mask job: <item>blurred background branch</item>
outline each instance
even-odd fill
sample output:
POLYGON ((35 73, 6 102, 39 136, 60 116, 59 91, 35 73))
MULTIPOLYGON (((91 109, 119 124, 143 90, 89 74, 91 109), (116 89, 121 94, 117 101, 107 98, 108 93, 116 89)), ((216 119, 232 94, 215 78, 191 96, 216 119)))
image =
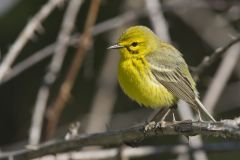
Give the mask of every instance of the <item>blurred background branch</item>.
MULTIPOLYGON (((6 75, 3 79, 2 83, 0 85, 4 83, 9 81, 19 75, 26 70, 52 55, 56 44, 54 43, 53 43, 34 53, 29 57, 15 65, 13 67, 6 75)), ((121 26, 142 16, 144 16, 140 14, 136 14, 131 11, 127 11, 129 12, 123 13, 123 14, 111 19, 107 20, 95 25, 93 28, 93 36, 96 36, 103 33, 121 26)), ((73 34, 67 44, 68 45, 73 47, 77 45, 81 36, 82 35, 77 34, 73 34)))
POLYGON ((60 88, 59 94, 57 96, 55 101, 50 108, 48 112, 48 128, 47 136, 48 138, 52 137, 56 129, 56 125, 58 124, 58 121, 62 111, 65 106, 65 104, 68 100, 69 99, 71 90, 74 84, 76 79, 87 50, 90 47, 92 39, 92 30, 97 18, 99 8, 100 4, 100 0, 92 0, 84 28, 84 30, 81 39, 79 40, 79 44, 78 49, 74 58, 71 64, 68 72, 65 79, 60 88))
POLYGON ((1 83, 3 78, 11 67, 14 61, 20 53, 20 52, 29 40, 35 36, 35 32, 43 32, 44 30, 41 24, 45 18, 47 18, 49 15, 56 7, 61 5, 65 0, 49 0, 40 10, 32 19, 26 26, 17 39, 11 47, 3 61, 1 64, 0 69, 0 83, 1 83))
MULTIPOLYGON (((58 75, 62 67, 63 61, 67 52, 67 48, 68 46, 67 44, 70 38, 71 33, 74 28, 74 26, 78 11, 82 3, 82 0, 70 0, 68 7, 64 16, 63 22, 62 25, 56 44, 54 51, 54 55, 48 69, 48 71, 44 77, 42 86, 40 88, 37 97, 36 101, 32 118, 32 122, 29 135, 29 145, 33 146, 38 145, 39 141, 40 142, 43 124, 43 121, 45 116, 45 112, 50 92, 50 88, 53 83, 55 82, 58 75)), ((55 121, 53 119, 58 116, 56 111, 55 115, 52 115, 48 120, 52 126, 55 121)), ((51 132, 52 128, 51 128, 47 131, 51 132)))

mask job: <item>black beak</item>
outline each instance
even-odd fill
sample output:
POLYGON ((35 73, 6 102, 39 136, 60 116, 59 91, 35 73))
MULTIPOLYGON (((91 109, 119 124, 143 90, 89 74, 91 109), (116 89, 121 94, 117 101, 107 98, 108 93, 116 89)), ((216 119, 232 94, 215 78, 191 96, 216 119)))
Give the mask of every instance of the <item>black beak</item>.
POLYGON ((111 46, 106 49, 119 49, 125 47, 118 44, 115 44, 111 46))

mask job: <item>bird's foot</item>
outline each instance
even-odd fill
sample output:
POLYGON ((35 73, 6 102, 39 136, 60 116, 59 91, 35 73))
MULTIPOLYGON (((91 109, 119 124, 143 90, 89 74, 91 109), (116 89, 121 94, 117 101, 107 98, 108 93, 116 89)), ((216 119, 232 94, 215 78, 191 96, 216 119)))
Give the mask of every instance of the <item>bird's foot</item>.
POLYGON ((155 121, 152 121, 150 122, 146 125, 145 126, 144 132, 146 132, 155 128, 156 128, 157 124, 155 121))
POLYGON ((145 133, 149 131, 155 130, 156 129, 160 129, 160 128, 165 126, 166 122, 164 121, 160 121, 156 123, 155 121, 151 121, 153 122, 149 122, 145 127, 144 131, 145 133))

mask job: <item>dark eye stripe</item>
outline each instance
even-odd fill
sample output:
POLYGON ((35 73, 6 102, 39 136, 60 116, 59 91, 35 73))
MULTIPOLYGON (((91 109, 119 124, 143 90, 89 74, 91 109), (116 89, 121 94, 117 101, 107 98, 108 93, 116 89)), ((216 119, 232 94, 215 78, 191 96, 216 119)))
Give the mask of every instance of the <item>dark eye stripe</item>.
POLYGON ((130 47, 126 47, 126 48, 130 53, 134 54, 138 54, 138 51, 136 50, 131 50, 130 47))
POLYGON ((131 45, 134 47, 136 47, 138 44, 138 42, 133 42, 131 45))

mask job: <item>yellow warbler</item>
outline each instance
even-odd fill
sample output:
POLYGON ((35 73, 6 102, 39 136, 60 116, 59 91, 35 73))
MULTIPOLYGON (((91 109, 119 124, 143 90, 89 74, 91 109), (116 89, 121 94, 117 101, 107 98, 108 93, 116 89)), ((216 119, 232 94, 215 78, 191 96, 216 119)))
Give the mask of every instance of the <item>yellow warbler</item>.
POLYGON ((120 37, 116 44, 107 49, 119 49, 121 56, 118 67, 118 78, 120 85, 123 90, 130 98, 147 107, 155 108, 164 107, 170 107, 175 104, 178 99, 181 99, 190 104, 199 114, 199 118, 201 121, 200 111, 204 113, 207 118, 215 122, 215 120, 202 104, 199 99, 197 90, 187 65, 180 52, 170 44, 163 41, 152 32, 149 28, 142 26, 134 26, 127 29, 120 37))

